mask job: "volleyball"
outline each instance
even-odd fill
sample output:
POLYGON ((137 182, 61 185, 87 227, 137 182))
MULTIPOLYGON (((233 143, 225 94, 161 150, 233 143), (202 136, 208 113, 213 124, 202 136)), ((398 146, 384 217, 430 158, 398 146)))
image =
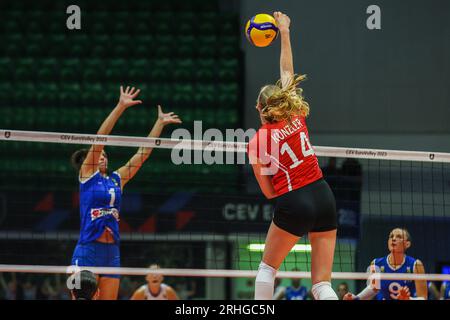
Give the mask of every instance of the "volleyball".
POLYGON ((278 34, 278 27, 276 21, 274 17, 268 14, 258 14, 253 17, 246 23, 245 32, 246 36, 250 43, 258 47, 265 47, 270 45, 276 38, 278 34))

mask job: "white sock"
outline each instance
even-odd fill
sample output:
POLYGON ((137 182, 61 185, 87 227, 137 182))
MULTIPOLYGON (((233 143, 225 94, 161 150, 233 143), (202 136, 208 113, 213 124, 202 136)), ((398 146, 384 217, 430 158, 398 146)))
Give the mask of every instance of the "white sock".
POLYGON ((338 300, 338 298, 331 286, 331 284, 332 283, 323 281, 315 284, 312 286, 312 290, 311 290, 315 300, 338 300))
POLYGON ((261 262, 259 266, 258 271, 255 282, 255 300, 271 300, 273 296, 274 290, 274 282, 277 270, 268 265, 263 262, 261 262))

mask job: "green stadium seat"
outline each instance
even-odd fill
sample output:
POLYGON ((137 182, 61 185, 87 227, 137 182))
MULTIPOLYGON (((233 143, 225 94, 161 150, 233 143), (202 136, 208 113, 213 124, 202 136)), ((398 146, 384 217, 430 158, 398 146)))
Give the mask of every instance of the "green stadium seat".
POLYGON ((46 49, 43 45, 32 43, 26 46, 24 54, 27 56, 37 57, 44 56, 46 51, 46 49))
POLYGON ((38 81, 55 79, 57 76, 58 65, 58 61, 54 58, 44 58, 37 61, 37 67, 38 69, 36 74, 37 76, 38 81))
POLYGON ((139 59, 149 59, 156 56, 155 52, 149 48, 149 46, 143 44, 137 43, 130 52, 130 50, 128 50, 128 54, 132 57, 139 59))
POLYGON ((163 106, 163 107, 167 105, 166 110, 169 105, 170 107, 170 103, 172 100, 172 86, 168 84, 163 84, 156 82, 157 84, 154 85, 147 90, 147 100, 153 105, 159 104, 163 106))
MULTIPOLYGON (((160 22, 153 26, 152 30, 157 34, 164 35, 168 35, 172 34, 172 32, 171 23, 167 21, 173 21, 168 19, 166 20, 161 20, 160 22)), ((178 32, 178 30, 175 31, 178 32)))
POLYGON ((221 59, 218 66, 219 69, 218 74, 220 81, 226 82, 229 81, 236 81, 239 75, 239 61, 236 59, 221 59))
POLYGON ((197 20, 197 15, 194 11, 184 10, 177 13, 177 15, 178 19, 184 23, 187 23, 191 25, 197 20))
POLYGON ((171 73, 173 69, 171 65, 171 61, 168 59, 158 59, 152 61, 152 66, 150 72, 150 76, 153 81, 164 81, 168 80, 171 76, 170 72, 171 73))
POLYGON ((217 33, 217 27, 213 22, 203 21, 198 25, 198 33, 201 35, 213 35, 217 33))
POLYGON ((154 45, 155 39, 151 34, 147 33, 148 34, 140 34, 133 38, 134 40, 134 44, 137 45, 143 45, 147 47, 150 52, 152 46, 154 45))
POLYGON ((91 82, 92 81, 98 81, 104 79, 105 79, 105 69, 104 60, 102 59, 94 58, 91 58, 83 60, 83 65, 82 74, 83 80, 91 82))
POLYGON ((194 95, 194 103, 196 107, 196 108, 200 108, 200 110, 204 108, 211 108, 215 107, 215 98, 214 94, 210 93, 206 93, 196 92, 194 95))
POLYGON ((11 92, 11 98, 12 96, 15 102, 15 106, 30 107, 36 104, 36 100, 37 96, 36 87, 34 82, 21 82, 14 86, 13 90, 11 92))
POLYGON ((127 34, 114 34, 114 36, 111 36, 110 40, 109 40, 113 45, 114 46, 121 45, 126 46, 130 46, 131 49, 133 44, 134 44, 133 37, 131 37, 127 34))
POLYGON ((239 47, 235 45, 225 44, 220 49, 218 53, 219 53, 220 58, 238 58, 240 53, 239 52, 239 47))
POLYGON ((223 45, 233 45, 239 47, 239 43, 240 39, 237 35, 223 35, 225 36, 221 36, 221 41, 223 45))
POLYGON ((91 35, 99 35, 106 34, 107 32, 107 28, 103 22, 95 20, 95 23, 92 24, 89 29, 91 35))
POLYGON ((235 19, 233 18, 235 17, 227 18, 225 16, 225 19, 222 18, 222 20, 220 24, 220 34, 223 35, 230 35, 237 34, 239 31, 239 27, 238 29, 239 23, 239 21, 235 19))
POLYGON ((84 107, 98 108, 98 107, 102 105, 104 98, 105 91, 103 87, 102 83, 96 82, 91 82, 93 83, 88 83, 84 85, 80 93, 83 106, 84 107))
POLYGON ((64 35, 53 35, 47 37, 44 51, 47 56, 58 57, 64 57, 66 56, 68 51, 70 51, 66 48, 66 44, 64 35))
POLYGON ((114 23, 113 26, 112 31, 111 29, 112 34, 126 34, 128 29, 129 29, 126 21, 124 19, 123 21, 119 20, 114 23))
POLYGON ((116 38, 112 39, 109 35, 105 34, 99 34, 97 35, 93 35, 88 38, 89 40, 89 44, 87 43, 84 45, 93 45, 91 44, 99 45, 104 47, 108 47, 111 43, 112 42, 114 42, 114 45, 120 44, 122 43, 118 42, 116 38))
POLYGON ((208 82, 214 81, 213 80, 215 76, 215 60, 211 59, 199 59, 201 60, 197 60, 197 66, 194 73, 194 76, 197 81, 208 82))
POLYGON ((152 32, 150 25, 147 23, 147 19, 152 19, 149 17, 140 18, 139 16, 136 18, 138 22, 135 27, 135 30, 136 34, 147 34, 151 32, 152 32))
POLYGON ((23 45, 15 43, 5 43, 3 48, 5 57, 17 57, 22 56, 24 52, 24 48, 23 45))
POLYGON ((44 83, 37 83, 36 85, 36 89, 32 91, 35 92, 36 96, 36 101, 38 105, 43 106, 49 107, 56 106, 59 104, 58 94, 59 90, 59 87, 57 83, 53 82, 48 82, 44 83))
POLYGON ((69 38, 69 41, 71 45, 80 45, 84 47, 88 47, 93 43, 99 42, 98 41, 99 36, 94 35, 90 36, 84 33, 73 33, 75 34, 71 34, 69 38))
POLYGON ((154 38, 154 44, 157 46, 171 46, 175 40, 175 39, 173 36, 165 34, 159 34, 155 37, 154 38))
MULTIPOLYGON (((13 61, 11 58, 7 57, 0 57, 0 79, 2 79, 4 81, 11 78, 12 74, 13 66, 13 61)), ((0 82, 0 93, 1 91, 1 86, 2 84, 0 82)))
POLYGON ((10 20, 3 20, 2 24, 4 31, 5 29, 5 34, 11 34, 20 30, 19 20, 18 20, 13 17, 12 16, 10 20))
POLYGON ((212 35, 207 35, 209 36, 202 36, 197 39, 198 44, 197 45, 196 50, 197 48, 197 55, 202 58, 206 57, 209 58, 214 57, 216 53, 217 39, 217 37, 212 35))
POLYGON ((183 110, 185 110, 194 107, 194 100, 193 98, 194 94, 194 90, 192 85, 187 83, 185 84, 178 84, 174 86, 173 91, 172 99, 173 107, 178 107, 183 110))
POLYGON ((60 77, 62 81, 73 81, 79 79, 82 71, 81 61, 78 59, 74 58, 70 59, 66 58, 66 59, 62 60, 62 63, 60 67, 60 77))
POLYGON ((114 45, 112 49, 108 51, 109 56, 114 57, 127 57, 130 53, 130 47, 126 45, 122 45, 118 44, 120 45, 114 45))
POLYGON ((59 105, 63 108, 75 108, 80 106, 80 97, 81 87, 79 83, 75 82, 63 82, 60 87, 59 94, 58 92, 59 101, 59 105))
POLYGON ((175 50, 175 49, 168 45, 161 45, 157 47, 154 50, 155 57, 168 57, 172 56, 175 50))
POLYGON ((192 31, 189 33, 185 33, 179 34, 175 39, 174 37, 176 44, 177 44, 176 49, 172 50, 172 57, 177 57, 181 59, 184 59, 190 57, 194 57, 195 55, 195 48, 197 44, 196 42, 196 38, 192 35, 192 31))
POLYGON ((33 108, 27 107, 19 107, 21 108, 16 108, 12 119, 12 127, 18 130, 33 130, 34 128, 34 112, 33 108))
POLYGON ((189 81, 192 76, 194 73, 195 68, 194 63, 192 59, 178 59, 174 64, 173 79, 175 81, 189 81))
MULTIPOLYGON (((54 34, 63 33, 67 31, 67 27, 66 27, 65 23, 60 23, 61 20, 65 18, 61 17, 58 17, 58 19, 53 21, 52 21, 47 25, 49 34, 54 34)), ((43 27, 45 28, 45 24, 43 27)))
POLYGON ((42 131, 53 131, 58 130, 57 122, 58 116, 57 108, 55 107, 49 107, 47 108, 43 107, 45 108, 40 108, 36 115, 35 116, 34 123, 37 130, 42 131))
POLYGON ((103 58, 110 54, 106 47, 100 45, 94 44, 87 52, 87 56, 94 58, 103 58))
POLYGON ((16 44, 20 44, 25 42, 25 37, 20 33, 12 33, 10 34, 5 34, 4 39, 4 44, 8 44, 12 43, 16 44))
MULTIPOLYGON (((13 119, 14 109, 12 106, 8 106, 0 105, 0 127, 3 128, 13 128, 12 123, 13 125, 13 119)), ((0 98, 2 98, 2 94, 0 91, 0 98)), ((2 102, 5 103, 6 101, 2 102)))
POLYGON ((133 60, 129 62, 128 72, 130 79, 132 79, 136 81, 148 79, 150 78, 150 64, 148 60, 146 59, 136 59, 138 60, 133 60))
MULTIPOLYGON (((129 8, 125 8, 125 10, 122 10, 115 12, 114 13, 112 17, 113 17, 115 22, 123 22, 134 21, 135 18, 126 11, 124 11, 128 9, 129 8)), ((113 19, 108 19, 111 21, 113 21, 113 19)))
POLYGON ((44 16, 44 12, 41 10, 35 10, 31 11, 28 15, 29 19, 32 20, 42 20, 42 19, 44 16))
POLYGON ((217 13, 212 11, 208 12, 207 11, 203 11, 196 14, 196 17, 197 21, 201 21, 205 23, 214 23, 218 21, 220 21, 220 15, 217 13))
POLYGON ((114 80, 123 81, 125 75, 127 71, 127 61, 124 59, 113 59, 109 60, 106 66, 105 73, 105 77, 110 81, 114 80))

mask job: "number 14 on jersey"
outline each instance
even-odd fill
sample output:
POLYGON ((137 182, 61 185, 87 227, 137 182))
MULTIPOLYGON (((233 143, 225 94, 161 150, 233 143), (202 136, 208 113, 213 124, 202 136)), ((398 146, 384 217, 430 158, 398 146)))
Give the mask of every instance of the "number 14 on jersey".
MULTIPOLYGON (((300 131, 301 150, 303 158, 305 158, 314 154, 316 154, 315 153, 307 137, 306 133, 300 131)), ((292 149, 288 144, 286 141, 282 146, 280 151, 282 155, 286 153, 289 155, 293 162, 294 163, 290 166, 290 170, 291 169, 295 168, 301 164, 305 160, 299 160, 298 158, 292 149)))

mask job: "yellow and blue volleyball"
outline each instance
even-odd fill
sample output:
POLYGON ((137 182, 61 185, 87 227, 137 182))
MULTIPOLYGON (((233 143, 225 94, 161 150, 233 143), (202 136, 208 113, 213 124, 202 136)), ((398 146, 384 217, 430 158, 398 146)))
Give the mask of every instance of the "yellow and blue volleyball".
POLYGON ((265 47, 270 45, 276 38, 278 34, 278 27, 276 21, 274 17, 268 14, 257 14, 249 20, 246 24, 245 28, 245 32, 246 36, 250 43, 258 47, 265 47))

